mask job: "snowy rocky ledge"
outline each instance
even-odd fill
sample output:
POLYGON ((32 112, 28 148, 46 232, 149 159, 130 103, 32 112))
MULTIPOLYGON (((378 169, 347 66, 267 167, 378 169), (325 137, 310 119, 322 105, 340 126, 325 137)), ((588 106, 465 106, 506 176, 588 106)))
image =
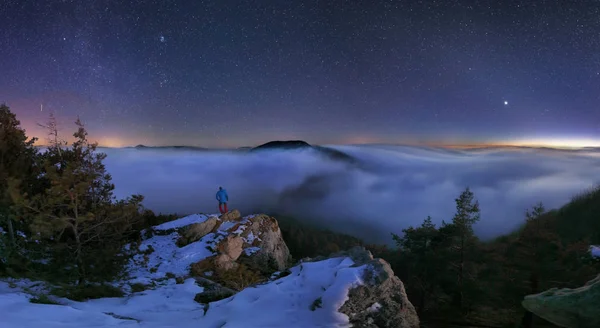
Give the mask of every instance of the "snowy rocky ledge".
POLYGON ((107 298, 78 302, 63 298, 52 298, 61 305, 33 304, 28 300, 48 288, 39 282, 17 280, 0 282, 0 328, 19 327, 186 327, 247 327, 388 327, 419 328, 419 321, 414 308, 407 298, 402 282, 395 276, 388 263, 380 259, 375 259, 364 248, 356 248, 321 258, 305 259, 293 265, 276 220, 265 215, 254 215, 242 217, 237 210, 222 216, 210 215, 192 215, 156 226, 145 232, 141 243, 129 245, 125 250, 134 254, 127 268, 130 277, 113 283, 127 291, 127 297, 107 298))

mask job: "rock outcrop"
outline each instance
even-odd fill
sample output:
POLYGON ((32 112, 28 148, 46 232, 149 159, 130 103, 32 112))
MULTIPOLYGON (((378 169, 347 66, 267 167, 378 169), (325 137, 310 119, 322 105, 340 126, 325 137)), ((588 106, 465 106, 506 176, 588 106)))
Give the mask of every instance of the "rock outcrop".
POLYGON ((287 268, 291 260, 291 255, 283 239, 277 220, 266 215, 255 215, 243 217, 236 209, 219 217, 214 234, 214 246, 210 246, 216 254, 192 265, 191 268, 194 275, 211 279, 230 278, 231 274, 224 273, 228 271, 237 270, 240 276, 244 274, 249 279, 241 279, 244 281, 235 284, 237 288, 244 287, 245 283, 253 283, 259 280, 261 275, 266 281, 273 272, 287 268))
POLYGON ((526 296, 522 303, 523 307, 540 317, 561 327, 572 328, 585 328, 600 327, 600 274, 596 278, 588 282, 582 287, 574 289, 562 289, 554 288, 538 294, 526 296))
MULTIPOLYGON (((420 322, 416 310, 408 298, 402 281, 396 276, 388 263, 382 259, 374 259, 371 253, 362 247, 355 247, 349 250, 333 254, 328 258, 339 257, 349 257, 355 262, 354 266, 367 266, 363 280, 363 284, 349 290, 348 300, 340 307, 339 312, 346 314, 351 322, 355 327, 368 328, 419 328, 420 322)), ((313 259, 305 259, 302 261, 314 261, 323 260, 324 256, 313 259)))
POLYGON ((402 281, 395 275, 388 263, 380 259, 374 259, 371 253, 361 247, 323 257, 303 260, 292 266, 290 253, 283 239, 277 219, 262 214, 242 217, 238 211, 232 211, 218 217, 214 215, 195 214, 154 226, 140 244, 132 244, 139 252, 132 257, 128 266, 131 282, 151 284, 169 284, 174 276, 176 282, 192 276, 203 289, 196 291, 194 299, 203 305, 204 314, 200 317, 202 326, 212 327, 221 326, 225 323, 232 326, 281 327, 293 322, 306 327, 335 326, 348 323, 355 327, 376 328, 419 328, 419 321, 415 309, 408 300, 402 281), (248 314, 263 311, 268 308, 269 314, 248 322, 248 315, 232 316, 232 312, 243 310, 248 314), (186 245, 179 245, 179 241, 184 241, 186 245))

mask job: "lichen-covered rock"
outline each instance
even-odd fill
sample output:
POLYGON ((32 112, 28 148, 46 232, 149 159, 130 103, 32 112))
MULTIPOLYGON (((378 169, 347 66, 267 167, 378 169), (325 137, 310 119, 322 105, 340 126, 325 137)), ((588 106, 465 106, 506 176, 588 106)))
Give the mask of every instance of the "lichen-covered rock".
POLYGON ((219 220, 215 217, 209 217, 206 221, 199 223, 195 223, 188 226, 183 232, 181 237, 178 241, 178 245, 181 247, 197 241, 211 232, 220 224, 219 220))
POLYGON ((354 266, 367 266, 363 280, 363 284, 349 290, 348 300, 340 307, 339 312, 348 315, 351 324, 356 327, 367 328, 418 328, 420 324, 418 316, 414 307, 408 299, 403 283, 394 273, 389 264, 382 259, 374 259, 371 253, 362 247, 355 247, 350 250, 336 253, 326 257, 320 257, 313 259, 306 259, 302 261, 317 261, 325 258, 342 257, 349 257, 355 262, 354 266))
POLYGON ((585 328, 600 327, 600 274, 595 279, 591 280, 581 287, 574 289, 560 289, 554 288, 538 294, 526 296, 522 303, 523 307, 540 317, 561 327, 572 328, 585 328))
POLYGON ((231 221, 236 222, 234 221, 239 221, 243 218, 238 210, 234 210, 223 214, 219 217, 222 221, 231 221))
POLYGON ((233 270, 242 271, 253 277, 247 281, 257 281, 257 277, 262 277, 267 281, 273 272, 286 269, 291 261, 291 255, 283 239, 277 220, 266 215, 255 215, 239 218, 239 211, 235 210, 220 217, 215 227, 219 229, 214 232, 216 245, 207 245, 215 252, 213 256, 197 263, 192 266, 192 273, 197 276, 201 276, 204 272, 217 271, 222 277, 225 271, 233 270), (241 264, 243 268, 239 269, 241 264))
POLYGON ((291 257, 289 250, 283 239, 278 223, 276 219, 263 214, 249 217, 246 227, 241 234, 245 241, 245 248, 251 248, 252 252, 247 252, 251 259, 258 264, 264 266, 271 266, 276 270, 283 270, 290 265, 291 257))
POLYGON ((233 269, 237 267, 237 263, 235 262, 243 252, 243 245, 244 241, 241 237, 233 235, 229 235, 218 244, 217 249, 218 254, 214 260, 215 266, 218 270, 229 270, 233 269))
POLYGON ((222 255, 226 255, 231 261, 237 260, 243 251, 243 247, 244 241, 240 236, 232 235, 228 235, 226 238, 219 242, 217 249, 218 253, 222 255))

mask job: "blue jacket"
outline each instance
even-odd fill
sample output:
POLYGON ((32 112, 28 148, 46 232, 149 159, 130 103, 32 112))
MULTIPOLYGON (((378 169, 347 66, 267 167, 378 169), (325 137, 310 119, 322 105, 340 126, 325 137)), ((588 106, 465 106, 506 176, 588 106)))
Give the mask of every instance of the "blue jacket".
POLYGON ((226 203, 228 200, 228 195, 226 190, 224 189, 220 189, 216 194, 216 199, 221 203, 226 203))

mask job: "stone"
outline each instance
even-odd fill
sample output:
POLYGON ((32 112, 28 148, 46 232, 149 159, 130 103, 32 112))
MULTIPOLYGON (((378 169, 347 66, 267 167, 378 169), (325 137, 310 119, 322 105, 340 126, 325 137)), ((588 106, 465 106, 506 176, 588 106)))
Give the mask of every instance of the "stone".
POLYGON ((196 280, 198 284, 204 288, 203 292, 197 294, 195 298, 197 302, 206 304, 207 303, 214 302, 219 300, 224 299, 236 294, 235 290, 228 288, 208 279, 200 277, 197 277, 196 280))
POLYGON ((275 270, 283 270, 290 265, 291 255, 288 248, 283 239, 278 223, 276 219, 263 214, 250 218, 248 226, 241 235, 246 241, 246 246, 251 247, 258 247, 259 251, 250 256, 251 259, 261 265, 273 265, 275 270))
POLYGON ((221 215, 219 218, 223 221, 229 221, 236 222, 241 220, 243 218, 238 210, 234 210, 232 211, 231 211, 221 215))
MULTIPOLYGON (((354 266, 366 266, 363 279, 364 283, 350 290, 347 301, 340 307, 339 312, 347 315, 351 324, 356 327, 367 328, 417 328, 421 326, 416 310, 408 298, 402 281, 396 276, 388 263, 382 259, 374 259, 371 253, 363 247, 354 247, 347 251, 335 253, 326 258, 345 257, 350 257, 354 262, 354 266)), ((317 260, 326 259, 320 256, 317 260)), ((314 260, 304 259, 303 262, 314 260)))
POLYGON ((209 217, 206 221, 199 223, 195 223, 190 225, 184 230, 183 235, 178 242, 179 246, 181 247, 197 241, 208 234, 212 232, 217 226, 219 222, 216 217, 209 217))
POLYGON ((530 295, 526 296, 522 302, 524 308, 538 316, 558 326, 568 328, 585 328, 600 327, 600 274, 597 277, 587 282, 584 286, 573 289, 566 288, 562 289, 554 288, 538 294, 530 295))
POLYGON ((230 234, 217 245, 217 249, 218 253, 222 255, 226 255, 231 261, 237 260, 243 251, 243 247, 244 241, 242 237, 233 235, 230 234))

